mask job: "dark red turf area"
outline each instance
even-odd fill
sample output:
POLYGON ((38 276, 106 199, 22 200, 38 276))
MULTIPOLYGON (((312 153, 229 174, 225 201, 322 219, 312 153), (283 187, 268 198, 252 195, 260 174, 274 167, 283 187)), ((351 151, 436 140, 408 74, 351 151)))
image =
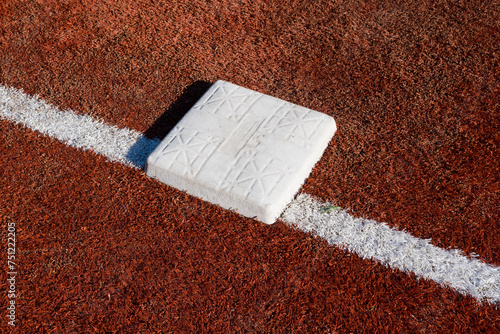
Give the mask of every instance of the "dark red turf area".
MULTIPOLYGON (((458 248, 489 263, 500 266, 500 116, 500 5, 494 1, 258 1, 151 1, 139 0, 48 1, 9 0, 0 3, 0 84, 21 88, 63 109, 67 108, 158 137, 217 79, 226 80, 334 116, 340 129, 302 190, 351 210, 353 214, 385 222, 444 248, 458 248)), ((453 291, 328 246, 325 241, 291 229, 280 222, 270 227, 225 211, 147 178, 143 173, 62 144, 7 121, 0 121, 0 215, 2 240, 6 240, 7 222, 15 221, 18 227, 19 277, 19 333, 126 332, 275 332, 279 333, 430 332, 445 333, 500 332, 500 312, 492 305, 480 304, 453 291)), ((0 329, 8 329, 5 319, 0 319, 0 329)), ((0 269, 0 279, 5 282, 6 272, 0 269)))

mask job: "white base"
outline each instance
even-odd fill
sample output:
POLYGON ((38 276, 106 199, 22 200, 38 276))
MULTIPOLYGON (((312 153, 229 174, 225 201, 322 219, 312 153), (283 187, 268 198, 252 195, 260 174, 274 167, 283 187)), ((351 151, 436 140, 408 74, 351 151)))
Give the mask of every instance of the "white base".
POLYGON ((189 111, 151 154, 146 162, 146 174, 166 184, 213 203, 268 224, 274 223, 286 206, 293 198, 323 153, 336 130, 336 125, 333 118, 324 114, 266 95, 223 81, 217 81, 189 111))

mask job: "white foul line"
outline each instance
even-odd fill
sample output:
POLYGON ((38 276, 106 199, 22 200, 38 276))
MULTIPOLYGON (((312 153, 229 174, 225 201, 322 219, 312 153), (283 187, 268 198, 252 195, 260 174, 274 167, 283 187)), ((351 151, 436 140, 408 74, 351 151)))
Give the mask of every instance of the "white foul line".
POLYGON ((418 277, 432 280, 443 286, 450 287, 465 295, 469 295, 480 300, 486 300, 492 303, 500 302, 500 267, 490 265, 476 259, 471 259, 463 255, 460 250, 446 250, 432 245, 430 241, 417 238, 406 232, 396 230, 382 223, 367 219, 355 218, 344 210, 333 210, 326 212, 322 208, 329 207, 330 203, 323 203, 307 194, 300 194, 295 200, 291 202, 281 217, 287 223, 305 232, 312 233, 327 240, 329 244, 344 248, 366 259, 372 259, 392 268, 396 268, 405 272, 410 271, 418 277))
POLYGON ((112 161, 117 161, 135 168, 143 168, 149 155, 159 143, 159 141, 149 139, 139 132, 129 129, 122 129, 95 119, 90 116, 78 114, 70 110, 62 111, 37 97, 32 97, 19 90, 0 85, 0 117, 20 124, 56 139, 70 146, 93 151, 106 157, 112 161))
MULTIPOLYGON (((325 239, 332 245, 345 248, 363 258, 372 259, 392 268, 415 273, 419 277, 432 280, 443 286, 452 288, 465 295, 469 295, 481 301, 485 300, 492 303, 500 303, 500 267, 490 265, 476 259, 471 259, 465 256, 458 250, 445 250, 432 245, 429 241, 416 238, 405 232, 395 230, 382 223, 371 220, 353 217, 344 210, 333 210, 326 213, 320 208, 330 204, 321 202, 306 194, 301 194, 291 202, 281 217, 287 223, 305 232, 315 234, 325 239)), ((160 141, 146 138, 139 132, 106 124, 87 115, 80 115, 70 110, 64 111, 48 104, 37 97, 31 97, 19 90, 0 85, 0 117, 20 124, 56 139, 70 146, 89 150, 102 155, 113 161, 117 161, 132 167, 140 169, 144 167, 147 158, 160 141)))

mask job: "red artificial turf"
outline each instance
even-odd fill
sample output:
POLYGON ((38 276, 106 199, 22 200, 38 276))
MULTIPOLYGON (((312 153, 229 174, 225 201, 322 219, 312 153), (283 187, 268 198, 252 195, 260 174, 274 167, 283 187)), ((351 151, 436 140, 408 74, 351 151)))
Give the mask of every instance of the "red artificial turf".
MULTIPOLYGON (((214 206, 156 182, 139 172, 90 153, 82 152, 3 121, 0 139, 5 178, 0 181, 1 189, 9 188, 9 194, 1 199, 3 225, 10 221, 17 222, 19 272, 18 277, 18 326, 29 332, 170 332, 372 332, 376 331, 413 332, 421 331, 466 332, 471 329, 491 332, 499 329, 498 310, 428 281, 394 270, 327 245, 325 241, 291 229, 281 222, 268 226, 214 206)), ((5 281, 5 271, 0 277, 5 281)))
MULTIPOLYGON (((62 109, 67 108, 152 135, 165 135, 164 123, 171 126, 211 82, 222 79, 334 116, 340 130, 301 190, 350 209, 354 214, 382 221, 445 248, 458 248, 489 263, 500 265, 500 197, 499 130, 500 62, 498 55, 500 35, 498 5, 493 2, 404 1, 396 3, 367 1, 183 1, 167 2, 99 0, 90 1, 10 0, 0 4, 0 82, 39 96, 62 109)), ((353 256, 279 222, 269 227, 220 209, 149 179, 142 173, 66 146, 4 121, 0 122, 0 201, 2 226, 13 220, 19 225, 19 327, 28 332, 157 332, 420 332, 500 332, 499 311, 437 285, 353 256)))

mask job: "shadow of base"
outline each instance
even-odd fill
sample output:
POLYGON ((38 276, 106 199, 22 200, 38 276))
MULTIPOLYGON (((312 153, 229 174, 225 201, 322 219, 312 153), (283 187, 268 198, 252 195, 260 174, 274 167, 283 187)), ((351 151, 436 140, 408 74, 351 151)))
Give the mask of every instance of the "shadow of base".
POLYGON ((144 169, 148 157, 160 143, 161 141, 157 139, 148 139, 145 135, 141 135, 133 145, 127 153, 126 158, 129 163, 136 167, 140 169, 144 169))
POLYGON ((143 169, 149 156, 165 137, 182 118, 210 87, 211 83, 203 81, 196 81, 185 90, 182 94, 153 124, 131 147, 126 156, 128 161, 136 167, 143 169))
POLYGON ((203 95, 210 87, 211 83, 203 81, 197 81, 189 86, 182 94, 154 123, 145 133, 145 136, 150 139, 158 139, 161 141, 172 129, 191 108, 203 95))

